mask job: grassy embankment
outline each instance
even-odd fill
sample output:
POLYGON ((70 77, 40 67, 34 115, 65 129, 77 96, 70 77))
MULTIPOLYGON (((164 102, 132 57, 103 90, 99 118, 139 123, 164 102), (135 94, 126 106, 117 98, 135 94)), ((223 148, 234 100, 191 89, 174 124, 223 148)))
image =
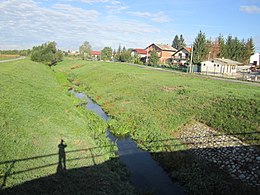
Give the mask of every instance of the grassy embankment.
POLYGON ((107 127, 106 123, 93 113, 88 111, 81 107, 77 107, 81 102, 66 90, 68 89, 63 86, 67 81, 62 74, 56 74, 49 68, 42 64, 25 59, 25 60, 16 61, 0 64, 0 162, 0 186, 5 188, 41 177, 45 177, 48 184, 46 187, 43 182, 37 180, 31 185, 20 186, 24 193, 41 191, 43 193, 74 192, 81 192, 94 194, 105 192, 109 194, 115 194, 122 191, 131 193, 133 189, 128 183, 127 178, 127 174, 117 160, 109 160, 115 155, 111 152, 111 147, 102 147, 110 144, 106 137, 105 131, 107 127), (74 170, 63 173, 61 178, 56 172, 58 163, 58 145, 63 138, 67 145, 67 170, 74 170), (83 171, 81 167, 91 167, 83 171), (122 176, 125 182, 120 181, 122 176), (76 168, 81 168, 78 172, 76 168), (16 160, 14 161, 6 162, 10 160, 16 160))
POLYGON ((107 113, 111 116, 110 127, 114 134, 121 135, 130 134, 142 148, 151 151, 155 157, 173 178, 186 187, 188 193, 195 194, 210 194, 229 193, 242 194, 255 193, 254 189, 238 180, 231 177, 229 173, 211 163, 198 159, 177 140, 173 138, 179 134, 183 125, 190 124, 197 121, 202 122, 216 129, 221 133, 239 134, 238 137, 245 139, 248 143, 259 144, 259 134, 252 134, 250 133, 260 131, 259 123, 260 119, 260 88, 253 86, 214 80, 176 73, 169 73, 143 69, 118 63, 90 62, 85 62, 80 60, 68 59, 55 67, 55 70, 64 74, 74 85, 79 90, 84 92, 100 104, 107 113), (248 139, 257 139, 253 141, 248 139))
POLYGON ((18 55, 10 55, 4 54, 0 54, 0 61, 3 60, 5 60, 17 58, 20 56, 18 55))
MULTIPOLYGON (((258 134, 250 134, 243 135, 243 133, 260 132, 259 120, 260 122, 260 88, 258 87, 194 77, 176 73, 169 73, 143 69, 118 63, 92 62, 85 62, 78 60, 68 59, 54 68, 58 71, 65 73, 70 80, 99 104, 113 118, 110 122, 111 128, 114 133, 120 135, 125 134, 129 134, 139 142, 147 142, 141 146, 154 151, 160 151, 160 148, 151 146, 150 140, 161 140, 173 137, 183 125, 197 120, 207 124, 215 129, 225 133, 241 133, 240 138, 260 138, 258 134)), ((253 143, 259 143, 259 140, 252 142, 253 143)))

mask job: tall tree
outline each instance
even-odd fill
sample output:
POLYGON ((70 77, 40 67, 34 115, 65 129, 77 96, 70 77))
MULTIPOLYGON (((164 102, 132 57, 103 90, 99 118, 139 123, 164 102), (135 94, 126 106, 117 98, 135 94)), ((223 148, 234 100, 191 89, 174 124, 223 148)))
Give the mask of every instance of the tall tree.
POLYGON ((174 40, 172 42, 172 47, 178 50, 182 48, 182 47, 186 47, 186 44, 182 34, 181 33, 180 37, 177 35, 175 35, 174 40))
POLYGON ((92 48, 89 42, 87 41, 86 41, 79 47, 79 51, 81 56, 83 60, 88 59, 92 58, 91 57, 91 54, 92 48))
POLYGON ((208 54, 209 50, 208 49, 206 37, 205 33, 202 33, 202 31, 200 31, 196 38, 194 43, 193 46, 193 61, 196 65, 197 64, 206 59, 207 59, 208 54))
POLYGON ((177 49, 181 49, 183 46, 185 49, 186 45, 186 44, 182 34, 181 33, 179 41, 180 45, 181 46, 177 49))
POLYGON ((178 35, 175 35, 174 40, 172 42, 172 47, 178 49, 179 45, 180 45, 179 40, 179 39, 178 35))
POLYGON ((104 47, 101 51, 101 59, 104 60, 111 60, 112 56, 112 52, 113 52, 111 47, 104 47))
POLYGON ((221 58, 225 56, 226 55, 225 52, 226 54, 225 45, 225 41, 223 35, 220 34, 218 38, 219 51, 219 55, 216 57, 220 57, 221 58))
POLYGON ((153 49, 150 53, 150 55, 148 61, 148 65, 149 65, 153 66, 158 65, 159 59, 158 55, 155 49, 153 49))
POLYGON ((250 56, 254 54, 255 50, 255 47, 252 37, 251 37, 246 41, 245 46, 245 60, 244 58, 245 63, 249 63, 250 56))

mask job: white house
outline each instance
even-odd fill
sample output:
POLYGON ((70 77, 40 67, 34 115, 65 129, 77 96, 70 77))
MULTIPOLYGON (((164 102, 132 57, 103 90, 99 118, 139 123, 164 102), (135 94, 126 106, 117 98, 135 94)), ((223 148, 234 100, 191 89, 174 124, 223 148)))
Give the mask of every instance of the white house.
POLYGON ((175 52, 172 56, 174 61, 179 62, 181 64, 187 63, 190 57, 191 48, 186 48, 182 47, 182 48, 175 52))
POLYGON ((213 74, 232 75, 237 73, 237 67, 240 65, 242 65, 242 63, 228 59, 214 58, 216 59, 214 59, 210 61, 205 61, 201 62, 201 72, 207 74, 213 74))
POLYGON ((250 57, 250 64, 254 65, 258 65, 256 66, 260 65, 260 53, 256 53, 250 57))

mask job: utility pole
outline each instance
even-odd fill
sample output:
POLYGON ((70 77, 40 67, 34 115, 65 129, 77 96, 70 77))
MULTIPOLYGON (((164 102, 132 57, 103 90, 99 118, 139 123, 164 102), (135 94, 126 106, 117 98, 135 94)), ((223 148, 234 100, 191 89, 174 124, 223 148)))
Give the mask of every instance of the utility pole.
POLYGON ((191 51, 190 64, 190 73, 194 71, 192 71, 192 67, 193 53, 193 45, 191 43, 191 51))

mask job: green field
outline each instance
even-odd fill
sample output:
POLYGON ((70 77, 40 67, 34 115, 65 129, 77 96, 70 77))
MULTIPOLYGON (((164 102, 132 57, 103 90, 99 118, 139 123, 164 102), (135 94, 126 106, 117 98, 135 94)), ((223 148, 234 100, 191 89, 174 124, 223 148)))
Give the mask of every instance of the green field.
MULTIPOLYGON (((252 138, 259 139, 259 134, 242 134, 244 133, 259 132, 260 128, 259 124, 260 118, 260 89, 259 87, 209 79, 177 73, 171 73, 155 71, 119 63, 91 62, 86 62, 79 60, 67 59, 55 67, 55 71, 64 73, 73 84, 80 90, 85 92, 101 106, 113 119, 109 122, 112 131, 116 134, 120 135, 129 134, 144 148, 154 151, 161 151, 160 147, 152 146, 151 140, 161 140, 174 137, 179 131, 183 125, 197 121, 203 122, 219 131, 234 134, 241 133, 240 137, 245 139, 252 138)), ((250 143, 260 143, 257 140, 250 143)))
POLYGON ((63 138, 67 145, 67 170, 74 170, 66 172, 67 184, 62 186, 70 186, 67 192, 83 191, 87 193, 102 191, 112 194, 122 190, 131 193, 133 189, 128 183, 128 180, 121 181, 118 172, 125 170, 116 160, 110 161, 111 157, 116 157, 112 151, 116 149, 114 146, 105 147, 111 145, 107 139, 105 131, 107 127, 106 122, 102 121, 97 115, 78 106, 81 102, 71 94, 63 84, 67 82, 62 74, 55 74, 48 66, 25 59, 1 64, 0 69, 0 147, 0 186, 4 188, 42 177, 48 178, 50 176, 51 185, 43 187, 40 181, 38 186, 36 180, 35 185, 25 186, 25 190, 33 191, 37 187, 47 190, 42 192, 49 193, 55 193, 58 189, 57 182, 63 182, 55 176, 58 166, 58 145, 63 138), (82 167, 92 167, 86 171, 82 171, 82 167), (86 181, 93 186, 86 188, 86 181), (76 168, 81 168, 79 172, 76 168), (75 180, 73 176, 78 176, 75 180), (48 189, 53 189, 53 191, 48 191, 48 189))

